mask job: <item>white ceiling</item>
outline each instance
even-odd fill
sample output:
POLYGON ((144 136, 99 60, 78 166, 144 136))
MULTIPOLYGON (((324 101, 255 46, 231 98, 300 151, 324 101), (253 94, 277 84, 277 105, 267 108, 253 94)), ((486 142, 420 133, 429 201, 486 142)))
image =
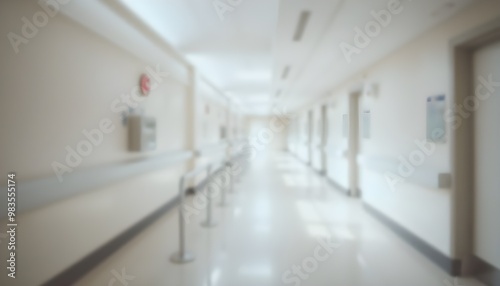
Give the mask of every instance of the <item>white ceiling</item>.
MULTIPOLYGON (((217 11, 212 0, 183 0, 155 1, 119 0, 123 3, 167 41, 188 58, 200 71, 207 78, 220 89, 241 103, 248 112, 258 114, 268 113, 270 108, 269 95, 272 91, 272 70, 273 66, 272 47, 278 12, 278 0, 242 0, 237 4, 229 6, 233 10, 222 13, 217 11)), ((219 0, 223 4, 238 3, 238 0, 219 0)))
POLYGON ((401 0, 402 10, 400 14, 393 15, 389 24, 381 29, 379 35, 374 37, 368 46, 361 50, 360 54, 353 54, 351 62, 347 61, 340 47, 341 42, 354 45, 355 27, 359 27, 363 30, 369 21, 374 20, 371 11, 387 10, 389 0, 311 0, 307 1, 295 0, 287 0, 281 2, 277 36, 274 43, 275 47, 274 86, 275 90, 282 90, 282 95, 279 100, 279 104, 286 104, 290 109, 294 109, 317 97, 324 96, 335 87, 350 77, 363 70, 446 19, 473 2, 480 2, 476 0, 401 0), (305 10, 310 11, 311 15, 302 40, 298 42, 292 41, 292 31, 295 27, 300 13, 305 10), (290 76, 285 80, 280 78, 281 72, 286 65, 291 66, 290 76))
MULTIPOLYGON (((338 84, 384 57, 466 6, 480 0, 402 0, 403 11, 398 15, 393 15, 391 22, 359 55, 355 55, 349 64, 338 47, 341 42, 353 43, 354 27, 362 27, 374 17, 369 12, 387 9, 388 0, 188 0, 88 0, 72 2, 65 13, 129 49, 142 42, 144 36, 130 30, 110 4, 117 3, 127 8, 162 38, 191 61, 214 85, 241 104, 248 113, 256 115, 269 114, 274 104, 285 104, 294 109, 316 97, 325 95, 338 84), (303 11, 310 12, 301 41, 293 40, 299 18, 303 11), (236 3, 220 17, 213 3, 236 3), (288 76, 284 80, 282 76, 285 66, 289 66, 288 76)), ((152 51, 150 56, 157 55, 158 51, 152 51)))

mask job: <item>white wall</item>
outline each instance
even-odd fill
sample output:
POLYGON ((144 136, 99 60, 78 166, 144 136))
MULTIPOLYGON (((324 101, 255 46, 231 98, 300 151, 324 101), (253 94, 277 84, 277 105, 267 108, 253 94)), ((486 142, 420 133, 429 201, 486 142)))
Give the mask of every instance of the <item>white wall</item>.
MULTIPOLYGON (((41 8, 33 1, 5 0, 0 3, 0 31, 3 36, 0 42, 0 59, 2 66, 0 77, 0 131, 3 135, 0 153, 0 173, 16 170, 20 193, 24 181, 55 176, 51 165, 54 161, 65 162, 66 146, 75 147, 84 137, 81 131, 97 128, 101 119, 108 118, 114 123, 115 128, 73 172, 105 165, 112 163, 125 164, 131 160, 155 157, 162 154, 186 150, 189 129, 187 125, 189 88, 188 67, 166 54, 156 62, 146 61, 129 53, 60 14, 50 20, 27 45, 23 45, 19 54, 15 54, 6 35, 10 32, 20 33, 22 25, 21 17, 30 17, 41 8), (121 124, 121 116, 111 109, 113 100, 137 87, 140 75, 147 72, 147 65, 155 69, 158 63, 162 71, 184 70, 165 79, 140 105, 145 114, 157 118, 157 151, 141 154, 127 152, 127 128, 121 124)), ((19 276, 15 281, 9 280, 8 285, 39 285, 108 241, 174 197, 178 192, 178 178, 186 170, 185 163, 179 163, 163 170, 141 175, 30 211, 18 214, 18 244, 19 276)), ((6 248, 0 247, 0 256, 5 257, 6 248)), ((5 276, 1 275, 0 284, 7 285, 5 276)), ((1 221, 1 232, 5 232, 5 221, 1 221)), ((5 260, 1 259, 0 268, 5 269, 5 260)))
POLYGON ((227 127, 229 119, 229 101, 224 97, 204 80, 200 79, 199 83, 198 94, 197 94, 199 102, 197 112, 199 117, 197 123, 200 128, 198 135, 198 146, 200 147, 212 144, 218 144, 221 140, 220 127, 225 126, 227 127))
MULTIPOLYGON (((81 131, 97 128, 100 120, 107 118, 112 120, 116 128, 93 153, 84 160, 79 168, 84 168, 112 162, 119 162, 141 156, 127 151, 127 128, 121 124, 121 114, 112 111, 112 101, 136 87, 141 74, 147 72, 147 66, 155 68, 158 63, 163 71, 168 71, 170 67, 164 64, 160 59, 156 62, 147 62, 135 57, 76 24, 59 14, 45 27, 16 55, 6 37, 2 37, 2 64, 9 69, 2 69, 0 79, 1 97, 2 103, 0 107, 2 122, 11 124, 4 124, 0 127, 3 134, 11 134, 3 139, 1 152, 2 158, 1 172, 5 173, 11 170, 18 170, 22 179, 30 179, 48 176, 54 174, 51 165, 53 161, 64 162, 67 145, 73 147, 84 138, 81 131)), ((152 155, 174 150, 182 150, 185 146, 185 122, 184 118, 187 87, 174 78, 168 78, 140 104, 146 115, 156 117, 158 126, 158 149, 152 155)), ((40 9, 36 4, 31 4, 26 1, 3 1, 2 15, 2 31, 6 34, 11 31, 18 32, 22 26, 21 17, 31 15, 40 9)))
MULTIPOLYGON (((229 143, 232 138, 231 125, 231 118, 231 105, 229 101, 220 91, 216 89, 204 78, 198 76, 197 80, 196 97, 196 111, 194 115, 196 119, 195 127, 196 131, 195 138, 196 143, 195 147, 198 151, 198 155, 195 161, 196 166, 201 166, 213 163, 220 163, 227 159, 229 143), (226 137, 222 139, 221 128, 223 125, 226 129, 226 137)), ((193 183, 197 183, 206 178, 206 174, 200 174, 193 183)))
POLYGON ((361 164, 359 182, 364 202, 380 211, 446 255, 451 256, 451 223, 450 190, 431 187, 425 183, 411 183, 433 180, 441 172, 451 172, 450 153, 450 142, 437 145, 434 151, 406 182, 397 184, 393 192, 385 180, 384 172, 393 171, 398 165, 400 156, 408 157, 413 151, 418 150, 414 140, 423 141, 426 137, 426 97, 434 95, 445 94, 449 104, 451 96, 452 75, 451 70, 450 40, 480 25, 500 16, 500 1, 486 1, 460 13, 448 21, 434 28, 386 58, 337 87, 330 96, 322 99, 313 106, 306 106, 304 111, 326 102, 330 104, 329 173, 329 177, 343 187, 347 187, 347 164, 346 157, 340 156, 347 147, 347 139, 342 137, 342 115, 348 113, 348 91, 361 82, 378 84, 378 92, 376 97, 362 97, 360 103, 362 110, 371 109, 371 139, 361 139, 360 151, 362 162, 370 161, 376 164, 361 164))

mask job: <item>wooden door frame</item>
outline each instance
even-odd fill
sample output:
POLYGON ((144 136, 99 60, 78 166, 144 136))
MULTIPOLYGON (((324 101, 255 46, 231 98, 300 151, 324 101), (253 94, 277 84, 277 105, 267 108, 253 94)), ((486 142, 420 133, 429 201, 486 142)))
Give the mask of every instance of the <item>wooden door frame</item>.
POLYGON ((360 98, 362 94, 363 90, 363 85, 359 84, 361 85, 357 85, 350 90, 348 96, 348 110, 349 108, 348 117, 349 124, 348 139, 348 150, 349 172, 349 195, 353 197, 361 197, 361 192, 359 188, 359 169, 357 157, 358 157, 360 144, 360 136, 359 132, 360 128, 359 118, 360 110, 360 98))

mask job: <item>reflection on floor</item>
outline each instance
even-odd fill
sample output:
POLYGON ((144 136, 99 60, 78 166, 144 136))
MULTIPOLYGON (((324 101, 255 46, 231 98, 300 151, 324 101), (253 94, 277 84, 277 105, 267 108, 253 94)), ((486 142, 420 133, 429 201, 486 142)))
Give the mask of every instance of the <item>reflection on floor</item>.
POLYGON ((188 225, 188 248, 198 256, 194 262, 184 265, 171 264, 169 257, 177 248, 178 227, 177 212, 170 212, 81 280, 77 285, 120 285, 225 286, 307 285, 370 286, 476 286, 481 284, 471 280, 457 280, 450 277, 364 211, 359 200, 348 198, 325 183, 312 171, 294 158, 285 154, 261 154, 236 186, 234 194, 229 195, 229 204, 225 208, 215 207, 215 216, 219 223, 217 227, 210 229, 200 227, 200 222, 204 220, 204 215, 195 216, 188 225))

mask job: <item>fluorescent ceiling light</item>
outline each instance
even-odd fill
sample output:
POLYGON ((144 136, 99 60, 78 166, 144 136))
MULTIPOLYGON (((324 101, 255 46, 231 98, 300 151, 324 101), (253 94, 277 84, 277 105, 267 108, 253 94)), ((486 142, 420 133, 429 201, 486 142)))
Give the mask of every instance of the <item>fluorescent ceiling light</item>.
POLYGON ((310 11, 302 11, 298 20, 294 35, 293 40, 296 41, 300 41, 302 38, 306 27, 310 17, 310 11))

